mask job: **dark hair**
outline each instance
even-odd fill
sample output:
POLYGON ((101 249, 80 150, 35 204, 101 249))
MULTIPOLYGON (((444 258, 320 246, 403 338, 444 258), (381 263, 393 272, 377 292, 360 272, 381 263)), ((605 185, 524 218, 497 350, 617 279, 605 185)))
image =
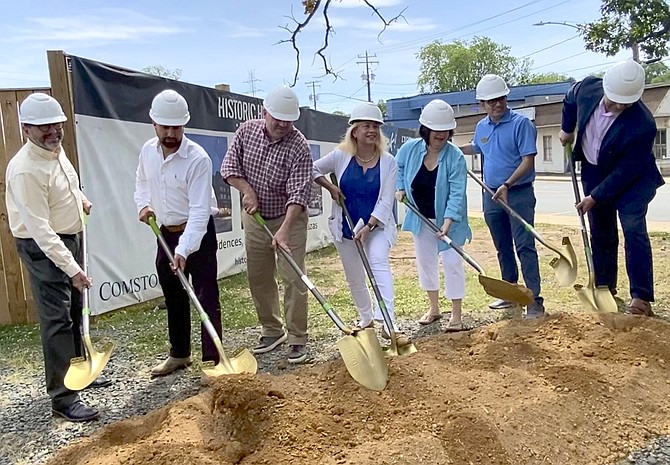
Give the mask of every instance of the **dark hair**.
MULTIPOLYGON (((432 130, 422 124, 419 129, 419 134, 422 139, 423 139, 427 147, 429 144, 429 140, 430 134, 432 130)), ((448 140, 451 141, 453 136, 454 132, 453 130, 449 130, 449 133, 448 140)))

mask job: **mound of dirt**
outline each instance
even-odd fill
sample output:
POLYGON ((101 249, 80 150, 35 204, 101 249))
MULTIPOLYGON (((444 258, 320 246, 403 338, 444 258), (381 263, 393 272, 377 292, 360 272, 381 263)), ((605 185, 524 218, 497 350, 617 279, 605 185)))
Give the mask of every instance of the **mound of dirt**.
POLYGON ((611 464, 655 435, 670 433, 670 324, 664 321, 623 315, 557 314, 538 321, 509 320, 468 332, 430 337, 416 341, 418 353, 389 360, 389 383, 382 393, 366 390, 351 379, 341 361, 310 367, 281 376, 234 376, 219 378, 211 389, 195 397, 169 405, 146 416, 119 422, 61 451, 49 464, 284 464, 482 464, 491 465, 552 464, 611 464))

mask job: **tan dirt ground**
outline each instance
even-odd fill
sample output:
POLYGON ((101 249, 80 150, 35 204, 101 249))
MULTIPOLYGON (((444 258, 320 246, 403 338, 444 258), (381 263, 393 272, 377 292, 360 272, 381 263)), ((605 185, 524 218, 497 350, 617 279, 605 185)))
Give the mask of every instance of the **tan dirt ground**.
POLYGON ((665 321, 624 315, 570 314, 556 314, 539 321, 509 320, 467 332, 416 340, 417 354, 389 359, 389 380, 386 390, 380 393, 365 389, 350 378, 341 360, 310 367, 281 376, 235 376, 218 379, 212 389, 187 400, 171 404, 148 415, 114 424, 60 452, 49 464, 95 465, 130 464, 303 464, 326 465, 351 464, 476 464, 497 465, 552 464, 610 464, 655 435, 670 433, 670 324, 665 321))

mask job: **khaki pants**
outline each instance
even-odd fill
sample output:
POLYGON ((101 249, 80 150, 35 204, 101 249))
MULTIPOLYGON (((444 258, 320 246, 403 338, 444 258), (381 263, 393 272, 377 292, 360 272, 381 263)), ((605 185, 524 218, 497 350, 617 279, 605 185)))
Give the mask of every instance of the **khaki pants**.
MULTIPOLYGON (((258 225, 251 215, 243 214, 243 223, 245 235, 245 246, 247 258, 247 271, 250 290, 259 320, 262 326, 261 335, 269 337, 281 336, 284 331, 280 313, 278 284, 276 278, 277 271, 281 278, 284 288, 284 310, 289 345, 305 345, 307 341, 307 310, 308 290, 297 274, 280 254, 276 254, 272 247, 272 241, 262 227, 258 225)), ((292 257, 301 269, 305 271, 305 258, 308 216, 306 211, 295 220, 290 232, 289 245, 292 257)), ((267 221, 267 226, 274 235, 284 221, 284 216, 267 221)))

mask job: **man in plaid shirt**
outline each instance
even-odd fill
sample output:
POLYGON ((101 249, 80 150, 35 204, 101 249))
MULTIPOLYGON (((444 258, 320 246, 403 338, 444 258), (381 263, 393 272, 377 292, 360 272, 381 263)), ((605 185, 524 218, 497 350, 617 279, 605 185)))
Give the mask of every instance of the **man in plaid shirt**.
POLYGON ((293 124, 300 116, 297 96, 290 88, 282 86, 269 93, 263 104, 263 119, 251 120, 240 125, 222 163, 221 174, 227 183, 241 192, 244 212, 242 220, 244 229, 248 279, 253 301, 262 327, 260 342, 252 351, 257 354, 267 353, 288 340, 289 346, 288 363, 303 363, 307 358, 307 289, 298 276, 281 256, 275 257, 275 247, 283 247, 304 271, 308 216, 308 200, 311 188, 312 160, 306 138, 293 124), (278 284, 275 278, 277 267, 283 282, 286 331, 280 317, 278 284), (265 219, 274 236, 272 241, 251 215, 258 211, 265 219))

